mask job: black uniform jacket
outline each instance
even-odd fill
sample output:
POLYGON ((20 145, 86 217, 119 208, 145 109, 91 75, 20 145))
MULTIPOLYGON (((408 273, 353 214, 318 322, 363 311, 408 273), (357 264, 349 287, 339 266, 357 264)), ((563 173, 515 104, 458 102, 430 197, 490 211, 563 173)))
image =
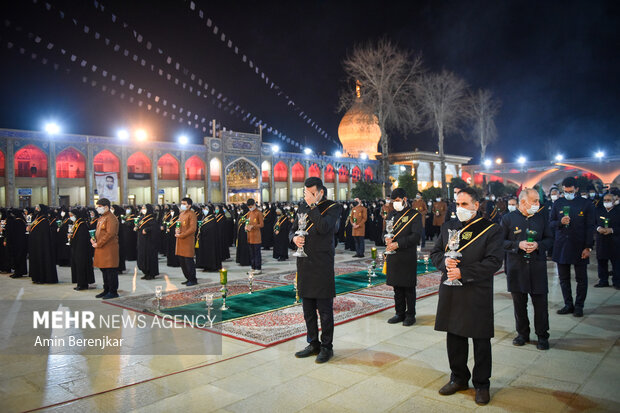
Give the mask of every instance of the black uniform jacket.
POLYGON ((401 211, 392 211, 387 219, 394 218, 393 242, 398 242, 398 247, 393 254, 386 255, 386 264, 387 284, 392 286, 407 287, 415 287, 417 283, 417 246, 420 240, 422 228, 422 218, 419 212, 411 208, 406 208, 401 211))
POLYGON ((508 291, 535 294, 544 294, 548 293, 546 253, 553 245, 553 234, 544 212, 540 211, 529 217, 517 210, 504 215, 501 224, 503 233, 504 247, 506 254, 506 269, 508 291), (534 240, 538 245, 537 249, 530 253, 530 259, 525 257, 525 251, 519 248, 519 242, 528 240, 527 230, 537 231, 534 240))
POLYGON ((431 252, 431 259, 434 265, 443 273, 439 290, 439 298, 435 326, 435 330, 449 332, 460 336, 476 338, 491 338, 494 334, 493 301, 493 274, 501 268, 504 255, 503 249, 502 232, 499 226, 483 218, 479 214, 468 222, 464 223, 455 218, 442 225, 439 237, 431 252), (448 229, 462 230, 459 250, 462 255, 458 266, 461 271, 461 277, 462 286, 450 286, 442 284, 447 278, 444 255, 447 249, 448 235, 448 229))
POLYGON ((603 207, 601 201, 599 208, 596 209, 596 228, 601 227, 605 227, 605 219, 608 219, 608 227, 613 229, 613 234, 603 235, 596 231, 596 251, 597 259, 602 260, 620 260, 620 206, 617 205, 612 207, 609 211, 603 207))
POLYGON ((581 259, 582 252, 586 248, 592 248, 594 243, 594 234, 595 214, 593 205, 591 201, 582 197, 577 197, 569 202, 566 198, 561 198, 554 202, 549 218, 551 226, 555 239, 553 249, 553 261, 560 264, 574 264, 581 265, 589 263, 588 259, 581 259), (569 225, 565 225, 561 224, 565 205, 570 208, 569 213, 570 221, 569 225))
POLYGON ((298 289, 301 298, 335 298, 334 261, 335 250, 334 245, 334 234, 337 230, 336 225, 341 212, 341 206, 330 200, 323 200, 314 208, 310 208, 303 201, 299 207, 298 214, 289 233, 289 238, 291 242, 298 228, 298 219, 299 213, 307 213, 308 217, 305 240, 304 250, 308 257, 297 257, 298 289))

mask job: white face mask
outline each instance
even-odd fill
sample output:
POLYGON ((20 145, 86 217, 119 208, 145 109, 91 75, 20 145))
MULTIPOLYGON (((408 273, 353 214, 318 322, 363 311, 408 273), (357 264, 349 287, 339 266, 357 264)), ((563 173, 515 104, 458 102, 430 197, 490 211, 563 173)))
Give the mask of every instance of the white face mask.
POLYGON ((508 209, 511 213, 512 212, 516 211, 517 208, 516 205, 508 205, 508 209))
POLYGON ((142 209, 141 212, 142 215, 146 215, 147 211, 146 209, 142 209))
MULTIPOLYGON (((345 209, 349 208, 348 207, 347 204, 344 204, 343 207, 345 209)), ((295 209, 297 209, 296 207, 295 209)))
POLYGON ((589 195, 592 199, 593 198, 596 196, 596 193, 592 192, 590 192, 589 195))
POLYGON ((495 201, 496 199, 496 198, 493 194, 490 199, 492 200, 490 201, 495 201))
POLYGON ((180 210, 183 211, 187 210, 187 205, 181 204, 180 206, 180 210))
POLYGON ((131 213, 131 209, 126 209, 126 215, 130 215, 131 213))
POLYGON ((534 215, 539 209, 539 205, 530 205, 532 206, 525 211, 529 214, 527 215, 534 215))
POLYGON ((172 217, 174 216, 175 212, 174 210, 171 210, 170 213, 172 217))
POLYGON ((613 202, 604 202, 603 204, 605 208, 609 209, 613 207, 613 202))
POLYGON ((569 201, 574 200, 575 196, 575 193, 564 193, 564 198, 569 201))
POLYGON ((75 216, 71 216, 70 219, 71 221, 75 222, 76 221, 76 217, 75 216))
POLYGON ((386 199, 386 204, 388 204, 392 201, 390 199, 386 199))
POLYGON ((104 207, 97 207, 96 210, 99 215, 100 215, 104 214, 105 210, 104 207))
POLYGON ((441 200, 442 199, 438 197, 437 199, 436 197, 436 202, 440 202, 441 200))
POLYGON ((65 211, 62 211, 60 215, 62 216, 60 217, 64 217, 66 215, 65 211))
MULTIPOLYGON (((253 211, 257 208, 254 206, 253 206, 249 207, 250 212, 251 211, 253 211)), ((217 213, 217 210, 216 211, 217 213)))
POLYGON ((428 206, 432 206, 433 203, 430 201, 428 202, 428 206))
POLYGON ((203 211, 204 215, 208 215, 209 211, 209 210, 210 209, 207 208, 203 209, 203 211))
POLYGON ((394 201, 393 204, 395 210, 398 211, 402 211, 404 208, 403 202, 401 201, 394 201))
POLYGON ((551 195, 550 197, 552 201, 553 202, 554 202, 558 199, 558 195, 551 195))
POLYGON ((471 210, 461 207, 457 207, 456 212, 457 217, 461 222, 465 222, 470 220, 471 219, 476 215, 476 211, 475 210, 471 210))

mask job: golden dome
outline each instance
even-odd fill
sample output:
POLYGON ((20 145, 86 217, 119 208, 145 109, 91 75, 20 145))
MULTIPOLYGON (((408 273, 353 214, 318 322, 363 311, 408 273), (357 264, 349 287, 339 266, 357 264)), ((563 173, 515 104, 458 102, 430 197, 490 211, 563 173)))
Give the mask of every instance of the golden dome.
POLYGON ((367 154, 369 159, 376 159, 377 151, 377 146, 381 137, 381 133, 377 117, 373 114, 366 111, 361 104, 356 103, 346 112, 339 125, 338 130, 338 135, 343 147, 343 151, 346 155, 357 158, 363 153, 367 154))

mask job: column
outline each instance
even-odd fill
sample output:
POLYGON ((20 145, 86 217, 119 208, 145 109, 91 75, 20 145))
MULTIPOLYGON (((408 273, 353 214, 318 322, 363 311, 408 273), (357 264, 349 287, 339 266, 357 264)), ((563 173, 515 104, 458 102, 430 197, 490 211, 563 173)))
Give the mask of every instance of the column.
POLYGON ((187 193, 186 182, 186 171, 185 164, 186 158, 185 151, 181 151, 180 161, 179 166, 179 196, 178 200, 180 205, 181 199, 185 197, 187 193))
POLYGON ((14 152, 14 140, 8 137, 7 141, 5 159, 5 205, 9 207, 17 207, 18 205, 15 195, 16 190, 15 185, 15 175, 14 152))
POLYGON ((325 185, 325 175, 324 171, 325 169, 325 165, 321 165, 319 166, 320 170, 320 178, 324 185, 325 185))
POLYGON ((339 170, 340 166, 338 165, 336 165, 334 166, 335 170, 334 190, 335 194, 334 199, 334 201, 338 201, 340 196, 339 193, 339 170))
POLYGON ((348 191, 347 192, 347 200, 351 200, 352 182, 352 170, 351 165, 348 165, 348 169, 349 169, 348 173, 347 184, 348 191))
POLYGON ((456 176, 460 178, 461 176, 461 165, 459 164, 455 164, 455 172, 456 176))
POLYGON ((262 182, 263 184, 262 177, 262 169, 261 165, 260 158, 259 159, 258 172, 257 179, 259 195, 258 194, 258 199, 260 199, 260 201, 257 200, 257 202, 265 202, 265 201, 262 197, 262 191, 263 187, 262 182))
POLYGON ((416 184, 416 190, 419 190, 419 186, 418 185, 419 181, 418 174, 418 169, 419 165, 418 162, 414 162, 413 164, 414 176, 416 184))
POLYGON ((56 170, 56 159, 55 142, 51 141, 49 146, 48 165, 48 193, 47 191, 48 199, 48 206, 54 206, 58 205, 57 189, 56 170))
POLYGON ((204 182, 203 181, 204 189, 204 203, 206 203, 210 202, 211 198, 211 185, 212 187, 210 180, 210 161, 208 153, 206 155, 205 171, 204 182))
POLYGON ((151 152, 151 196, 152 204, 155 205, 158 203, 158 186, 157 165, 158 157, 157 152, 154 148, 151 152))
POLYGON ((287 194, 288 202, 293 202, 293 196, 292 191, 293 187, 292 174, 292 166, 293 164, 291 160, 286 161, 287 167, 287 194))
POLYGON ((275 195, 275 187, 274 166, 274 160, 272 155, 270 162, 270 167, 269 184, 270 202, 276 202, 275 195))
POLYGON ((306 160, 304 163, 304 180, 308 178, 309 176, 309 170, 310 162, 306 160))
POLYGON ((434 175, 434 164, 433 162, 429 162, 430 172, 430 186, 434 186, 434 180, 435 182, 434 175))
POLYGON ((227 187, 226 170, 226 166, 224 165, 224 161, 225 157, 222 153, 222 160, 220 163, 220 188, 221 198, 220 202, 225 203, 227 203, 227 187))
POLYGON ((91 205, 94 199, 94 168, 93 163, 94 157, 92 145, 87 141, 86 156, 85 187, 86 196, 85 205, 91 205))
POLYGON ((121 149, 120 170, 121 177, 120 178, 120 185, 121 201, 124 205, 129 203, 128 195, 128 170, 127 163, 128 159, 126 146, 123 145, 121 149))

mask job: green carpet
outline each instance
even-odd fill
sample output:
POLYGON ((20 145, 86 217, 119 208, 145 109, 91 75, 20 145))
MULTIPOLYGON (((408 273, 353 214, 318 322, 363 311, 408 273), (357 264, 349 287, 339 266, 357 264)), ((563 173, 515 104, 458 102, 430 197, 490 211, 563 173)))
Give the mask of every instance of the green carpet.
MULTIPOLYGON (((223 322, 255 315, 295 305, 295 293, 293 285, 285 285, 256 291, 251 294, 239 294, 227 297, 226 302, 229 309, 222 311, 222 318, 219 322, 223 322)), ((335 277, 336 293, 338 295, 360 290, 368 287, 368 281, 367 270, 352 273, 344 274, 335 277)), ((204 301, 165 309, 161 309, 161 313, 173 316, 194 316, 207 313, 206 305, 204 301)), ((386 276, 378 270, 374 273, 378 276, 371 278, 372 286, 386 283, 386 276)), ((418 275, 436 270, 433 266, 429 265, 428 270, 424 264, 418 266, 418 275)), ((215 299, 212 308, 219 310, 222 304, 222 299, 215 299)))

